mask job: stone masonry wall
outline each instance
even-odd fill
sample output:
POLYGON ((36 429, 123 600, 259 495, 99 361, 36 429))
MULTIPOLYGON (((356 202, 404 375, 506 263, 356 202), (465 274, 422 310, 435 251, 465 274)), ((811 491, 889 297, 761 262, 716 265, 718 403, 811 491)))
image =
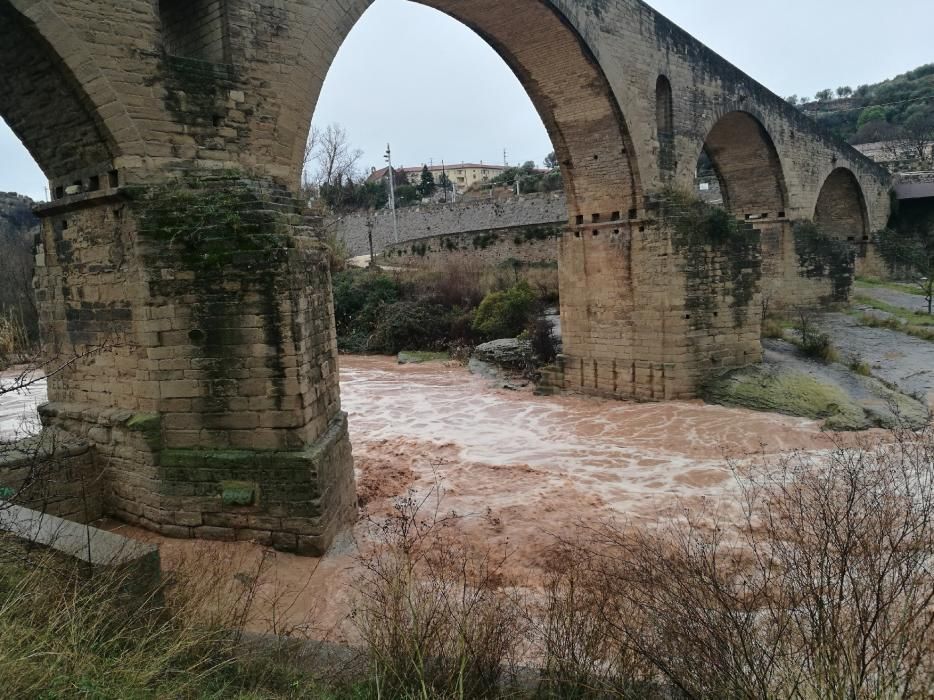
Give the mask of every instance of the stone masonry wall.
POLYGON ((48 514, 77 522, 86 523, 99 519, 103 513, 103 483, 96 459, 93 445, 62 430, 52 429, 12 445, 4 445, 0 451, 0 488, 3 492, 1 498, 48 514))
POLYGON ((383 255, 384 264, 393 267, 420 267, 456 261, 488 267, 499 267, 517 262, 525 266, 558 266, 559 241, 566 227, 562 225, 542 225, 500 229, 429 237, 411 241, 387 248, 383 255))
MULTIPOLYGON (((567 202, 563 193, 537 193, 495 202, 482 201, 442 205, 428 205, 404 208, 397 210, 400 243, 452 234, 468 233, 527 226, 567 224, 568 216, 567 202)), ((326 223, 346 244, 353 256, 369 255, 368 220, 372 225, 374 253, 379 255, 395 244, 392 216, 389 210, 379 210, 371 215, 364 212, 342 216, 326 223)))
POLYGON ((257 539, 287 550, 320 553, 355 512, 354 484, 346 418, 340 408, 329 276, 324 245, 313 235, 320 225, 300 218, 295 201, 275 185, 230 174, 207 174, 152 187, 121 190, 77 206, 52 205, 44 214, 39 287, 48 335, 63 344, 65 356, 102 347, 49 382, 50 404, 42 410, 45 427, 64 430, 93 444, 103 484, 104 512, 169 535, 227 539, 257 539))
POLYGON ((706 240, 678 223, 684 216, 676 207, 663 215, 659 208, 649 220, 609 223, 583 231, 568 230, 561 242, 561 312, 565 355, 560 359, 564 388, 602 396, 646 400, 664 400, 696 397, 701 380, 714 371, 754 363, 761 359, 761 253, 759 235, 752 227, 737 222, 739 233, 721 240, 706 240))

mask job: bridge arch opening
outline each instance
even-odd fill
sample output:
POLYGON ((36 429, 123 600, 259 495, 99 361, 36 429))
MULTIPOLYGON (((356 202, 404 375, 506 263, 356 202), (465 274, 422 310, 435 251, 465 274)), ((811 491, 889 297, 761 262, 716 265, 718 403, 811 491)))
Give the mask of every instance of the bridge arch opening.
MULTIPOLYGON (((491 0, 417 0, 419 4, 443 13, 469 28, 486 42, 507 64, 531 100, 547 131, 560 166, 568 201, 568 220, 572 223, 613 220, 642 206, 640 177, 629 132, 606 78, 582 38, 552 2, 544 0, 517 0, 508 4, 491 0)), ((320 77, 309 76, 309 90, 315 96, 303 122, 310 125, 320 88, 320 77)), ((334 48, 334 55, 355 22, 340 27, 334 48)), ((296 143, 294 153, 295 171, 300 172, 303 144, 296 143)), ((373 2, 366 0, 357 4, 361 15, 373 2)), ((310 51, 320 52, 320 47, 309 46, 310 51)), ((310 56, 305 63, 315 64, 310 56)))
POLYGON ((864 194, 860 185, 854 174, 848 168, 837 168, 826 179, 819 194, 814 216, 814 221, 824 233, 835 239, 845 241, 866 241, 869 235, 868 212, 864 194))
POLYGON ((752 221, 785 217, 787 197, 784 174, 774 142, 760 121, 750 113, 738 111, 727 114, 720 118, 708 134, 698 159, 697 178, 701 197, 712 203, 722 206, 739 218, 752 221))
POLYGON ((114 142, 95 109, 75 78, 31 21, 24 17, 8 3, 0 2, 0 101, 0 115, 50 181, 50 199, 63 196, 70 191, 85 191, 111 169, 115 151, 114 142))

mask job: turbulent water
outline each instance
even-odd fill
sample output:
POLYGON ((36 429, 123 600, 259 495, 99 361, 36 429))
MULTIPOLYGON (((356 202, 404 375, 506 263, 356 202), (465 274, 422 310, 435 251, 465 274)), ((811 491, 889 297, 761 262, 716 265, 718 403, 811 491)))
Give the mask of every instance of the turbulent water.
POLYGON ((46 400, 46 381, 42 379, 32 382, 32 376, 13 372, 0 373, 0 440, 7 440, 38 430, 39 422, 36 411, 37 407, 46 400), (25 388, 14 390, 12 388, 23 383, 28 384, 25 388))
MULTIPOLYGON (((389 509, 394 499, 410 492, 439 494, 441 510, 465 516, 457 528, 474 542, 509 548, 516 570, 529 575, 547 565, 551 543, 582 523, 609 519, 637 523, 653 519, 668 508, 715 508, 734 483, 727 459, 774 453, 794 448, 815 449, 826 447, 817 422, 688 402, 656 404, 623 403, 577 396, 541 397, 500 388, 458 366, 438 363, 400 366, 391 358, 341 357, 342 406, 349 414, 361 506, 377 518, 389 509)), ((270 591, 294 591, 290 617, 311 616, 336 623, 345 617, 355 578, 354 547, 344 548, 320 561, 280 554, 274 559, 270 591)), ((164 562, 196 556, 204 546, 229 557, 234 571, 247 570, 260 554, 248 543, 210 545, 162 540, 164 562)), ((35 406, 44 399, 44 387, 38 383, 27 393, 0 396, 0 428, 8 434, 35 415, 35 406)), ((151 535, 117 524, 109 525, 129 535, 159 540, 151 535)), ((368 540, 365 524, 354 530, 357 543, 368 540)))

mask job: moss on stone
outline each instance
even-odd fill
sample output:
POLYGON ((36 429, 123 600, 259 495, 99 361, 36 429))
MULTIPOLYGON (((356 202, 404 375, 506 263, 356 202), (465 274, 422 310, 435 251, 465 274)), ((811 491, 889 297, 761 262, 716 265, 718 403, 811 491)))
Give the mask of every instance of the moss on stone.
POLYGON ((685 307, 692 312, 692 324, 696 327, 706 326, 717 307, 720 296, 731 295, 735 325, 739 327, 745 323, 747 311, 757 291, 762 276, 761 239, 759 232, 737 220, 731 213, 675 190, 667 190, 662 197, 660 210, 661 219, 671 230, 673 247, 683 260, 683 268, 687 281, 685 307), (728 286, 724 287, 724 275, 728 286))
POLYGON ((854 279, 855 271, 855 254, 847 242, 835 239, 827 235, 813 222, 801 221, 794 224, 793 229, 795 249, 803 275, 808 278, 830 278, 833 290, 833 301, 844 302, 848 300, 854 279))
POLYGON ((154 450, 160 449, 162 442, 162 425, 161 416, 157 414, 140 413, 132 416, 126 423, 127 429, 131 431, 141 433, 148 446, 154 450))
POLYGON ((234 172, 208 179, 190 178, 174 181, 150 188, 136 188, 130 193, 140 224, 140 235, 161 245, 155 253, 162 255, 170 253, 189 269, 196 271, 217 270, 230 263, 236 256, 249 257, 258 262, 272 263, 285 254, 288 220, 284 221, 275 210, 264 201, 262 195, 234 172))
POLYGON ((859 430, 871 427, 864 411, 839 388, 822 382, 806 374, 794 372, 775 372, 761 368, 756 370, 743 370, 720 377, 708 384, 704 389, 704 399, 710 402, 724 405, 748 408, 819 420, 826 419, 826 427, 835 430, 859 430))
POLYGON ((853 373, 843 384, 852 387, 854 396, 849 395, 846 389, 830 380, 823 380, 802 372, 786 368, 761 366, 734 371, 714 379, 704 387, 703 396, 708 402, 825 421, 825 428, 836 431, 864 430, 876 426, 890 429, 898 424, 918 429, 929 421, 929 412, 922 403, 887 386, 877 379, 853 373))

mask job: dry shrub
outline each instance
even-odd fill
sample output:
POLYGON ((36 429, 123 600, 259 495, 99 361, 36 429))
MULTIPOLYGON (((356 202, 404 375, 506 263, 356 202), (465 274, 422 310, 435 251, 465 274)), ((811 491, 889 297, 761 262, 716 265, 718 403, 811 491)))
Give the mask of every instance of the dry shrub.
POLYGON ((358 587, 353 619, 365 644, 370 661, 372 681, 379 697, 460 698, 494 697, 504 682, 504 674, 515 658, 523 635, 521 610, 504 574, 505 553, 488 551, 473 546, 450 529, 457 516, 442 517, 426 508, 433 495, 418 500, 412 494, 396 503, 394 513, 382 522, 372 524, 376 545, 372 552, 360 558, 365 573, 358 587))
POLYGON ((522 277, 530 284, 544 304, 549 305, 557 305, 559 300, 559 271, 557 265, 552 266, 532 266, 523 268, 521 272, 522 277))
POLYGON ((654 667, 659 677, 685 697, 802 698, 927 698, 934 678, 934 580, 931 572, 934 525, 934 437, 930 429, 917 433, 895 430, 891 444, 837 446, 825 455, 793 454, 773 465, 758 465, 738 481, 745 518, 735 534, 690 520, 632 533, 605 527, 591 541, 589 565, 599 590, 611 591, 617 605, 612 634, 654 667))
POLYGON ((31 344, 28 332, 20 314, 10 309, 5 313, 0 313, 0 369, 18 360, 31 348, 31 344))
POLYGON ((579 548, 562 546, 551 554, 557 566, 547 574, 542 597, 530 602, 528 609, 529 624, 536 657, 541 665, 539 696, 561 698, 643 698, 652 696, 654 672, 652 668, 617 631, 620 615, 632 616, 636 611, 620 608, 627 602, 616 595, 615 588, 604 587, 601 567, 594 566, 595 558, 579 548))
POLYGON ((460 258, 448 258, 420 268, 410 283, 414 293, 434 303, 450 308, 475 309, 490 291, 502 289, 509 286, 509 276, 503 271, 495 270, 475 260, 460 258))

